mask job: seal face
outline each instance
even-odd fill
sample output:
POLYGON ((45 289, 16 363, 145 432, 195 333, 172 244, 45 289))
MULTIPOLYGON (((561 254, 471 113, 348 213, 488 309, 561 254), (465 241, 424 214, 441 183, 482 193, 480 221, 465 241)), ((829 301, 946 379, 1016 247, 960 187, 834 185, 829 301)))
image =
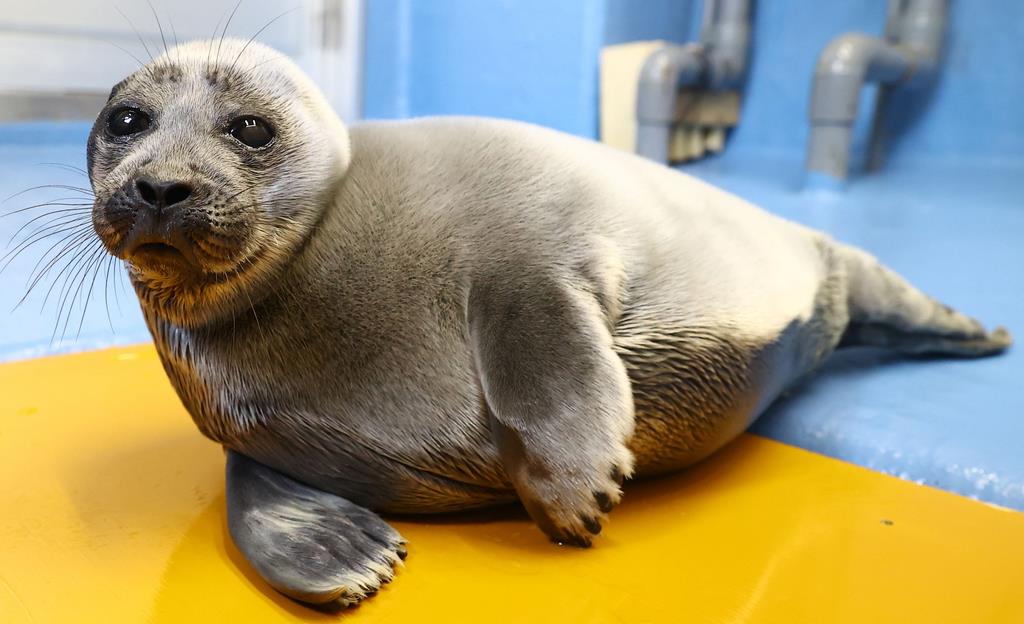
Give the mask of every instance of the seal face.
POLYGON ((790 384, 813 371, 839 344, 873 344, 905 352, 977 356, 1000 352, 1011 343, 1005 329, 988 333, 976 322, 930 299, 865 253, 781 219, 681 173, 587 141, 522 123, 460 118, 343 126, 308 79, 290 62, 259 44, 228 40, 175 47, 115 87, 89 138, 88 167, 96 197, 93 225, 108 251, 125 261, 167 374, 202 433, 228 447, 227 494, 229 530, 240 549, 271 585, 299 601, 355 603, 391 578, 404 541, 373 512, 442 512, 519 499, 543 531, 557 542, 588 546, 621 495, 624 478, 676 469, 706 457, 739 433, 790 384))
POLYGON ((224 47, 213 42, 187 44, 170 51, 114 87, 89 137, 88 168, 97 198, 93 218, 96 231, 108 251, 127 262, 132 280, 147 306, 179 325, 193 327, 235 315, 246 303, 246 291, 264 289, 279 273, 321 214, 321 206, 343 175, 349 156, 347 131, 319 98, 299 99, 294 94, 312 89, 300 73, 273 71, 279 55, 260 46, 229 42, 224 47))

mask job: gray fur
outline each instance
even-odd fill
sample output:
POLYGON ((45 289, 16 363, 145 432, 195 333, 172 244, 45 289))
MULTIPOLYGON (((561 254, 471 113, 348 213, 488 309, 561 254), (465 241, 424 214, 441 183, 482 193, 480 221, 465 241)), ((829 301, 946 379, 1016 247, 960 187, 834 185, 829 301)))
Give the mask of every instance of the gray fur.
POLYGON ((394 569, 406 555, 403 538, 377 515, 342 498, 297 482, 242 455, 229 451, 226 470, 228 526, 233 540, 266 580, 278 590, 302 601, 316 604, 336 602, 346 605, 358 602, 393 577, 394 569))
MULTIPOLYGON (((989 334, 922 295, 868 257, 681 174, 592 143, 524 124, 477 119, 442 119, 362 125, 348 132, 298 70, 261 46, 224 41, 225 58, 241 61, 208 66, 203 43, 178 48, 119 85, 109 107, 133 100, 153 110, 155 129, 125 142, 103 136, 104 112, 90 139, 90 173, 96 193, 96 230, 114 255, 133 218, 126 188, 136 175, 187 179, 202 189, 180 222, 201 249, 218 248, 216 256, 198 254, 196 270, 154 272, 127 263, 166 372, 202 433, 232 449, 228 486, 232 533, 250 561, 282 591, 304 600, 360 596, 373 586, 348 581, 360 558, 333 557, 325 566, 286 566, 287 580, 278 576, 282 539, 342 553, 370 516, 356 505, 384 512, 444 512, 519 499, 549 536, 558 541, 587 545, 619 497, 622 477, 676 469, 705 457, 742 431, 786 387, 814 370, 842 340, 904 345, 909 334, 921 345, 946 353, 993 354, 1010 344, 1006 333, 989 334), (246 151, 223 135, 225 121, 240 113, 257 113, 278 127, 278 139, 263 152, 246 151), (316 516, 270 527, 241 520, 249 513, 277 514, 283 504, 316 516)), ((363 554, 378 562, 392 559, 394 539, 363 554)))

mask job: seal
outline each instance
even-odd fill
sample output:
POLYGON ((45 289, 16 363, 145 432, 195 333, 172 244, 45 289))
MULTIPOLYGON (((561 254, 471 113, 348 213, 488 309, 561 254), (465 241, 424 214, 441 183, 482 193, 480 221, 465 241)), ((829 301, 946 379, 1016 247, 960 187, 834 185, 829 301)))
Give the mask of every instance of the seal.
POLYGON ((520 500, 541 529, 556 542, 588 546, 620 496, 623 479, 680 469, 711 454, 746 428, 783 390, 813 371, 837 346, 875 345, 910 354, 990 355, 1011 345, 1005 329, 987 332, 979 323, 927 297, 865 253, 775 216, 687 175, 589 141, 523 123, 475 118, 440 118, 344 126, 312 83, 289 61, 255 42, 192 42, 172 49, 115 86, 88 139, 88 169, 95 196, 93 225, 108 252, 124 260, 167 375, 201 432, 227 448, 227 511, 230 534, 249 561, 279 591, 304 602, 353 604, 391 578, 405 541, 375 513, 444 512, 520 500))

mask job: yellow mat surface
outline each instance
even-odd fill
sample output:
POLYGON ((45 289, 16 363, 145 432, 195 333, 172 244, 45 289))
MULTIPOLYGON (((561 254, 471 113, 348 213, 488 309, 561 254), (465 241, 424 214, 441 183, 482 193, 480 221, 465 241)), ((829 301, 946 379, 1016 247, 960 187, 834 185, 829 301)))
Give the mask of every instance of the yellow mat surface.
POLYGON ((165 379, 151 346, 42 359, 0 366, 0 622, 255 622, 339 620, 349 622, 901 622, 1024 622, 1024 515, 915 485, 747 434, 709 461, 676 477, 627 485, 625 499, 591 550, 562 548, 549 544, 517 510, 456 518, 395 520, 395 526, 410 540, 409 557, 393 583, 358 608, 333 615, 314 611, 282 598, 257 577, 230 542, 225 529, 222 450, 199 435, 165 379))

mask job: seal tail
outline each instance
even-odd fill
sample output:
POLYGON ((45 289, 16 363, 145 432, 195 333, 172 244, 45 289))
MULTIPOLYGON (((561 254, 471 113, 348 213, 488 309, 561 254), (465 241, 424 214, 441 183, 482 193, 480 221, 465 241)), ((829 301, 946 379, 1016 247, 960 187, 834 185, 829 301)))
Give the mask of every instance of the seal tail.
POLYGON ((886 347, 902 353, 918 355, 945 355, 963 357, 982 357, 1004 352, 1012 343, 1012 337, 1006 329, 1001 327, 989 332, 977 321, 938 302, 921 292, 899 275, 881 264, 874 257, 856 248, 836 244, 837 255, 842 261, 847 276, 849 324, 840 341, 839 347, 859 345, 886 347))

